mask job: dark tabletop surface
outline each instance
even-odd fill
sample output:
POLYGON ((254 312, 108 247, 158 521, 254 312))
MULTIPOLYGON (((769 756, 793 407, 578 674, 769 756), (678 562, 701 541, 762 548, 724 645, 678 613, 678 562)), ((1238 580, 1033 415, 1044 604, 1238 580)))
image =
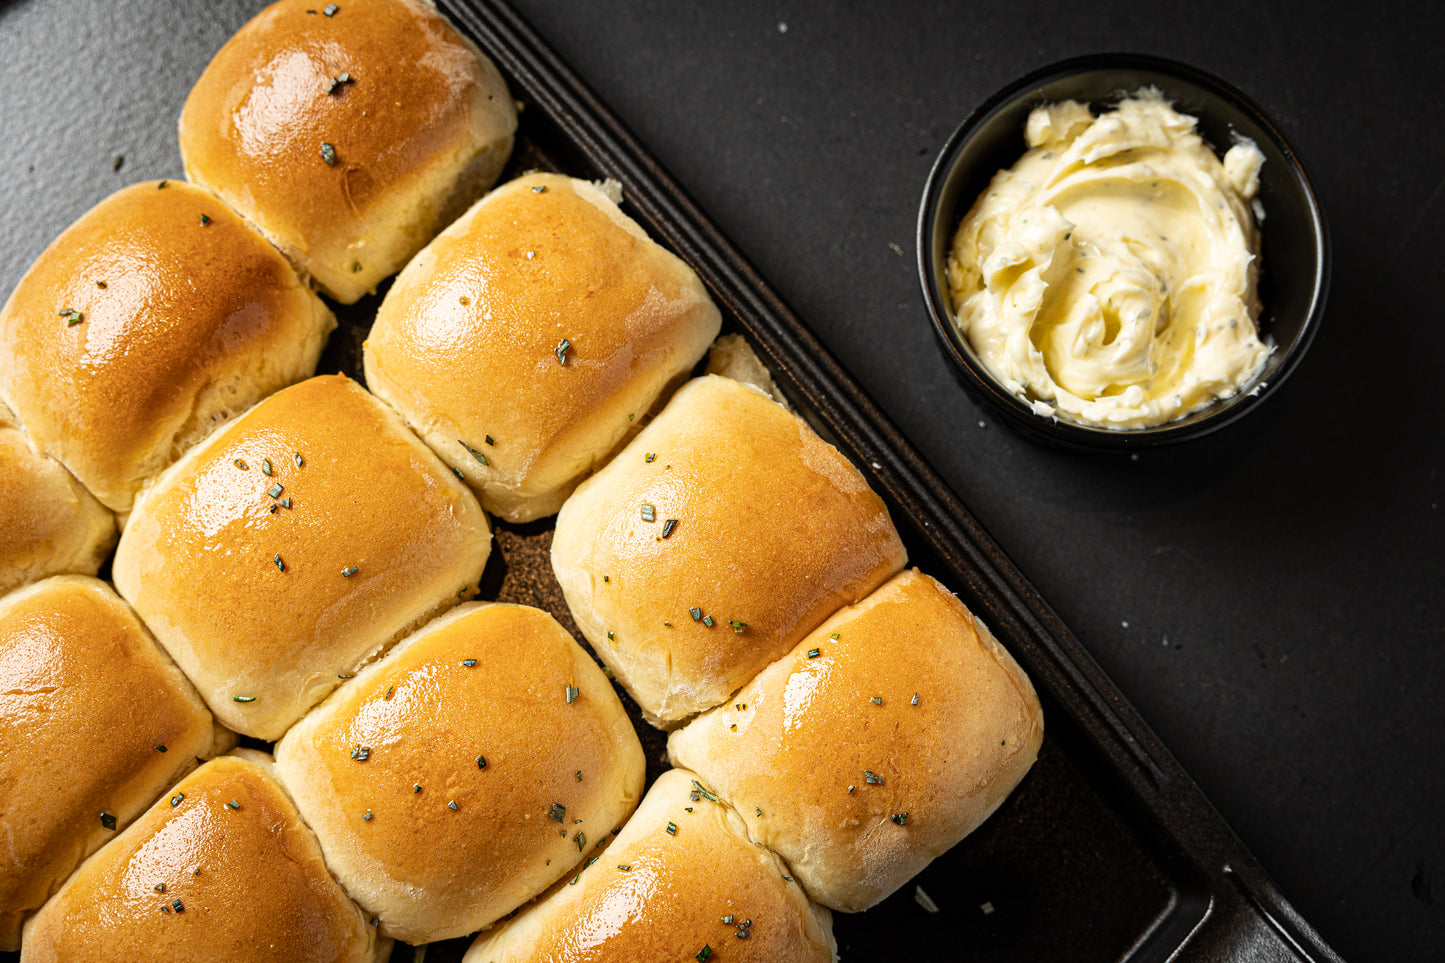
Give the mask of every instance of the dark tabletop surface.
MULTIPOLYGON (((516 6, 669 169, 917 445, 1099 660, 1301 911, 1349 961, 1445 960, 1445 701, 1445 589, 1442 585, 1445 329, 1436 292, 1445 258, 1445 130, 1426 97, 1445 88, 1445 16, 1426 5, 1375 3, 1326 10, 1295 4, 1054 4, 577 2, 516 0, 516 6), (954 126, 995 89, 1031 69, 1068 56, 1108 50, 1144 51, 1193 63, 1240 87, 1276 119, 1305 162, 1326 209, 1336 254, 1329 308, 1312 351, 1287 385, 1248 419, 1213 437, 1137 456, 1080 456, 1044 449, 998 424, 958 389, 928 322, 915 274, 914 237, 918 198, 935 155, 954 126)), ((71 0, 0 1, 0 296, 58 231, 111 190, 138 179, 179 174, 175 143, 131 135, 156 114, 175 118, 196 71, 175 49, 215 50, 259 3, 156 2, 82 8, 71 0), (76 64, 66 49, 76 36, 115 38, 112 51, 76 64), (137 8, 155 11, 150 23, 123 18, 137 8), (50 124, 20 123, 40 111, 50 124)))

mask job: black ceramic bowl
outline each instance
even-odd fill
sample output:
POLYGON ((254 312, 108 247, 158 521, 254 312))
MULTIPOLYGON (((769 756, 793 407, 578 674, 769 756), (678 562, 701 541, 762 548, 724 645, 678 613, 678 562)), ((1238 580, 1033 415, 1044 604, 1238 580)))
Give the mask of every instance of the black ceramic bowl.
POLYGON ((1027 435, 1066 447, 1114 451, 1169 444, 1203 436, 1238 420, 1275 392, 1299 362, 1313 338, 1323 312, 1329 279, 1330 249, 1323 211, 1299 160, 1276 127, 1249 99, 1228 84, 1196 68, 1159 58, 1132 54, 1099 54, 1067 60, 1035 71, 1004 88, 979 107, 948 140, 930 173, 921 205, 917 240, 920 278, 934 325, 965 386, 1027 435), (1275 348, 1259 375, 1239 393, 1165 425, 1135 429, 1095 428, 1034 413, 1027 403, 996 382, 955 326, 945 269, 956 227, 997 171, 1012 166, 1025 152, 1024 129, 1029 111, 1038 106, 1070 99, 1086 102, 1097 112, 1112 108, 1122 97, 1148 86, 1157 87, 1175 108, 1198 119, 1198 131, 1218 154, 1233 143, 1235 133, 1252 139, 1265 156, 1258 197, 1266 216, 1260 227, 1260 337, 1275 348))

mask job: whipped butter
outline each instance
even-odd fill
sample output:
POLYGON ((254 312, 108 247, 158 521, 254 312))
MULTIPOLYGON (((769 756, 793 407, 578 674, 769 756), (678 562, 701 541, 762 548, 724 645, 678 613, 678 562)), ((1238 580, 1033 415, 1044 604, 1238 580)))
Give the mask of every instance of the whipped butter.
POLYGON ((1235 394, 1250 383, 1271 351, 1258 337, 1256 288, 1258 233, 1250 213, 1264 156, 1253 143, 1241 138, 1220 160, 1195 132, 1195 119, 1174 110, 1155 89, 1143 89, 1099 117, 1074 100, 1036 108, 1026 123, 1027 152, 1011 169, 1000 171, 960 225, 949 254, 948 279, 958 328, 996 379, 1042 414, 1100 427, 1126 429, 1163 424, 1235 394))

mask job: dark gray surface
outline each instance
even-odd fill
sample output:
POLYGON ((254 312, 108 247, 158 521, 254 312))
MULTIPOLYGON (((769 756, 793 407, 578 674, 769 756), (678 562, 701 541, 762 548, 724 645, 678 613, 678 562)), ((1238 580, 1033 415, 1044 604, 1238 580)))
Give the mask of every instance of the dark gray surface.
MULTIPOLYGON (((1445 849, 1441 829, 1445 604, 1441 589, 1441 389, 1445 336, 1433 292, 1445 248, 1435 223, 1445 209, 1445 136, 1415 92, 1441 90, 1440 16, 1381 5, 1301 19, 1291 7, 1158 7, 1147 14, 1136 5, 792 5, 594 4, 517 0, 517 5, 695 196, 932 461, 1103 663, 1309 920, 1350 960, 1445 959, 1445 849), (932 337, 915 279, 912 245, 917 199, 933 155, 954 125, 998 85, 1054 59, 1111 48, 1173 56, 1212 71, 1246 91, 1279 121, 1309 167, 1329 213, 1336 253, 1331 306, 1310 356, 1279 396, 1220 437, 1124 460, 1049 452, 995 425, 958 390, 932 337)), ((139 24, 98 6, 41 0, 0 10, 0 294, 63 227, 116 186, 180 172, 174 145, 133 133, 178 112, 195 70, 174 49, 214 51, 244 18, 245 4, 184 3, 178 15, 139 24), (83 64, 66 58, 68 38, 114 38, 83 64), (48 131, 15 119, 51 116, 48 131)))

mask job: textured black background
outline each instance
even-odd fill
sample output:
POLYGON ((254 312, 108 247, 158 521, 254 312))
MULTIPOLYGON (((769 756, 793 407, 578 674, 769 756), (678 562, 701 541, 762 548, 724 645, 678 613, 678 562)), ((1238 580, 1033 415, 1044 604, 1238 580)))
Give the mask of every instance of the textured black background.
MULTIPOLYGON (((1445 590, 1442 586, 1442 469, 1445 326, 1438 295, 1445 256, 1445 133, 1432 100, 1445 85, 1445 18, 1436 6, 1376 3, 1335 9, 1294 4, 980 3, 578 3, 573 0, 517 0, 517 6, 709 212, 945 476, 1140 709, 1305 916, 1350 960, 1445 960, 1445 707, 1445 590), (1239 86, 1276 118, 1312 173, 1334 233, 1335 267, 1329 311, 1309 357, 1279 394, 1239 426, 1184 448, 1120 457, 1066 455, 1039 447, 997 425, 956 387, 928 324, 913 266, 916 206, 930 162, 953 127, 993 90, 1024 72, 1062 57, 1107 50, 1148 52, 1191 62, 1239 86)), ((202 63, 260 3, 0 1, 0 294, 6 294, 50 238, 108 192, 137 179, 180 174, 174 139, 163 139, 202 63)))

